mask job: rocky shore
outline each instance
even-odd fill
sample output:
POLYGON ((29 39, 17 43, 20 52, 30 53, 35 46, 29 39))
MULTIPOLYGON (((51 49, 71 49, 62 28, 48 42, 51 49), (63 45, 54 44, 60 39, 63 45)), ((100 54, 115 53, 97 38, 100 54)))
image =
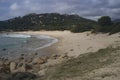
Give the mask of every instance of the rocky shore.
POLYGON ((34 80, 39 79, 43 77, 44 77, 46 70, 53 66, 62 62, 71 58, 71 57, 68 56, 67 53, 59 55, 58 54, 54 54, 48 57, 49 56, 44 56, 38 57, 36 52, 34 55, 30 56, 26 56, 23 54, 18 58, 12 60, 4 59, 5 58, 0 59, 0 80, 28 80, 32 79, 34 80), (34 57, 35 56, 37 57, 34 57))

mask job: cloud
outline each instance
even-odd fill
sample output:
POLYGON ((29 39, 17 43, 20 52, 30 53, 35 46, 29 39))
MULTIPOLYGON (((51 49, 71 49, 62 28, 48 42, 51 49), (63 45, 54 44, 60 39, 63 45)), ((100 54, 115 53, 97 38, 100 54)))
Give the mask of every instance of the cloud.
POLYGON ((79 14, 80 16, 92 19, 96 19, 100 17, 101 16, 107 15, 112 17, 113 18, 120 18, 119 14, 120 12, 120 0, 3 0, 1 1, 0 2, 0 12, 1 10, 0 15, 0 20, 4 20, 12 17, 18 16, 22 16, 29 13, 49 13, 54 12, 71 14, 79 14))
POLYGON ((17 3, 13 3, 10 7, 11 10, 17 10, 19 7, 17 3))

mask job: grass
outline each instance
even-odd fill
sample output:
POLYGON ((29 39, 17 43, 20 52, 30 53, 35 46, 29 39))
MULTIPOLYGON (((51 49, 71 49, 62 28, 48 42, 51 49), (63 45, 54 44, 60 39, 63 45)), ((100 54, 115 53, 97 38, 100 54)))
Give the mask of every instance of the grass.
POLYGON ((90 72, 96 69, 102 68, 111 64, 114 63, 116 56, 117 56, 119 55, 115 55, 117 50, 120 50, 120 47, 115 48, 109 47, 108 48, 102 49, 99 50, 99 51, 92 53, 88 53, 80 55, 78 58, 75 58, 64 62, 48 70, 46 73, 47 74, 46 77, 48 80, 61 80, 61 78, 71 78, 79 76, 81 76, 81 77, 85 75, 85 74, 90 72))

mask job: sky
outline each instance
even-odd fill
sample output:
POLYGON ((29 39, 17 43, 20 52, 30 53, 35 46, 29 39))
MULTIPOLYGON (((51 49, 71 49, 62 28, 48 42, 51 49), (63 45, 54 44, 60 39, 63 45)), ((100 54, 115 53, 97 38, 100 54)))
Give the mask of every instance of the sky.
POLYGON ((15 17, 19 16, 23 16, 30 13, 39 13, 37 14, 44 13, 53 13, 57 12, 55 13, 68 14, 77 14, 81 16, 82 17, 84 17, 90 19, 96 20, 102 16, 109 16, 113 19, 117 19, 120 18, 120 0, 0 0, 0 20, 4 20, 15 17))

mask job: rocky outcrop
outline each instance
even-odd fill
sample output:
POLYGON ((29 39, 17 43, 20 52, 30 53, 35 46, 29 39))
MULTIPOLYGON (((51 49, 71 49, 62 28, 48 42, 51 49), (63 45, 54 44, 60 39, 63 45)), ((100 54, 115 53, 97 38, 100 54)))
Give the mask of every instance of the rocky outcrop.
POLYGON ((40 77, 44 77, 46 74, 47 69, 48 69, 59 63, 63 62, 65 60, 69 59, 69 55, 68 57, 67 53, 63 54, 54 54, 50 57, 44 56, 40 57, 36 56, 38 57, 34 56, 29 56, 29 58, 26 58, 26 56, 22 55, 19 57, 13 60, 4 60, 0 61, 0 80, 35 80, 37 79, 33 79, 35 75, 34 74, 35 74, 39 76, 40 77), (5 75, 3 76, 1 76, 1 73, 5 75), (3 77, 6 76, 8 77, 3 77), (30 73, 34 73, 32 74, 30 73))
POLYGON ((47 58, 43 57, 44 58, 38 57, 36 58, 32 61, 32 64, 42 64, 46 62, 47 62, 47 58))
POLYGON ((12 73, 16 72, 16 70, 17 64, 15 62, 11 62, 10 65, 10 72, 12 73))

